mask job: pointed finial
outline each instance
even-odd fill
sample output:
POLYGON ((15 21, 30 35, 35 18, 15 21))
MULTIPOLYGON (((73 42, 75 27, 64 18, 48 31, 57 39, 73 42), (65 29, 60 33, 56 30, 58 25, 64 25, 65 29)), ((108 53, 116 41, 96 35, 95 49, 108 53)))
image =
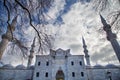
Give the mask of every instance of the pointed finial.
POLYGON ((82 36, 83 47, 86 47, 86 45, 84 37, 82 36))
POLYGON ((101 21, 104 26, 108 25, 106 21, 102 16, 100 13, 100 15, 101 21))
POLYGON ((111 26, 108 24, 107 23, 105 19, 103 18, 101 14, 100 13, 101 23, 102 21, 104 31, 106 31, 110 30, 111 26))
POLYGON ((84 45, 85 42, 84 37, 82 35, 82 41, 84 45))
POLYGON ((35 36, 33 42, 31 46, 34 47, 35 47, 35 41, 36 37, 35 36))
POLYGON ((36 37, 34 37, 33 43, 32 43, 30 52, 33 53, 34 52, 35 42, 36 37))

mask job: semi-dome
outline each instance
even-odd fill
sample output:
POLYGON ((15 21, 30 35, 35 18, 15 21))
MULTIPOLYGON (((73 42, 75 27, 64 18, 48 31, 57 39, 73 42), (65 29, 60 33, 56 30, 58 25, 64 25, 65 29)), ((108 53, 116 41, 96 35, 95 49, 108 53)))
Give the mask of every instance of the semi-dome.
POLYGON ((17 69, 25 69, 26 67, 24 65, 20 64, 21 65, 17 65, 16 68, 17 69))
POLYGON ((105 67, 99 64, 96 64, 96 65, 92 67, 97 68, 103 68, 105 67))
POLYGON ((5 64, 5 66, 4 64, 2 68, 11 69, 15 68, 10 64, 5 64))
POLYGON ((114 68, 119 67, 113 64, 108 64, 104 67, 109 68, 114 68))

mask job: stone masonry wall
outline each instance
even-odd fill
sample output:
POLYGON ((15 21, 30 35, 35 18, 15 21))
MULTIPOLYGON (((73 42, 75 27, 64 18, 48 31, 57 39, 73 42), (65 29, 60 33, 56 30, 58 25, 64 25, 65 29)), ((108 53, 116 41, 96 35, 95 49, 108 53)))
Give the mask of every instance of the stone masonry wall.
POLYGON ((32 76, 33 70, 31 70, 25 69, 27 70, 22 69, 18 70, 14 69, 0 69, 0 80, 31 80, 32 76))

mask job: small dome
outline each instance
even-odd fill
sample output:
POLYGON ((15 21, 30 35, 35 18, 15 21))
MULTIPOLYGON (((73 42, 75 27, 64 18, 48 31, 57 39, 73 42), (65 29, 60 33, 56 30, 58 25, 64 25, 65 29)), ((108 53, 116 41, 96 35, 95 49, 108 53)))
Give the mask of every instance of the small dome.
POLYGON ((21 64, 22 65, 18 65, 17 64, 16 69, 25 69, 26 67, 25 66, 21 64))
POLYGON ((0 68, 3 67, 4 63, 3 65, 3 62, 0 61, 0 68))
POLYGON ((4 64, 2 68, 13 69, 14 67, 10 64, 5 64, 5 66, 4 64))
POLYGON ((28 68, 34 70, 35 66, 33 65, 28 68))
POLYGON ((113 64, 108 64, 104 67, 109 68, 114 68, 119 67, 113 64))
POLYGON ((99 64, 96 65, 92 67, 97 68, 103 68, 105 67, 99 64))
POLYGON ((86 68, 91 68, 93 67, 89 65, 85 65, 86 68))

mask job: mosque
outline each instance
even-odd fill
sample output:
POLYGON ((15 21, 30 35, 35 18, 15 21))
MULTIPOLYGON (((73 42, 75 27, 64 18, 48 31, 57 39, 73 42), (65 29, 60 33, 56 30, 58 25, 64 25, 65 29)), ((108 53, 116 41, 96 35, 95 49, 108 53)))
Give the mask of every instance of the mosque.
MULTIPOLYGON (((104 66, 99 65, 93 66, 91 66, 89 57, 90 57, 88 53, 87 46, 86 46, 84 38, 83 39, 83 45, 85 56, 83 55, 71 55, 70 53, 70 49, 66 50, 64 50, 60 48, 56 50, 54 50, 50 49, 50 54, 48 55, 36 55, 36 59, 35 66, 31 66, 31 61, 33 57, 31 56, 29 56, 28 65, 28 67, 22 66, 24 65, 19 65, 15 67, 11 66, 10 64, 4 65, 1 67, 0 68, 0 80, 120 80, 120 66, 116 66, 111 64, 104 66), (84 60, 85 57, 85 62, 84 60), (86 65, 85 63, 86 60, 86 65)), ((33 54, 33 47, 30 52, 33 54)))
MULTIPOLYGON (((98 65, 92 66, 90 62, 90 57, 88 53, 87 46, 85 42, 84 38, 82 38, 83 46, 85 55, 73 55, 70 53, 70 49, 66 50, 64 50, 60 48, 56 50, 54 50, 50 49, 50 51, 49 55, 36 55, 36 59, 35 64, 34 66, 31 65, 33 57, 34 50, 35 38, 31 47, 32 47, 30 51, 30 55, 28 61, 28 66, 26 67, 22 65, 19 65, 15 67, 9 64, 3 65, 1 62, 0 67, 0 80, 120 80, 120 66, 116 66, 112 64, 109 64, 105 66, 98 65), (86 60, 86 65, 85 63, 86 60)), ((108 28, 104 28, 104 30, 106 30, 106 34, 108 31, 107 37, 109 41, 110 41, 113 47, 113 48, 117 46, 118 47, 119 44, 117 44, 115 38, 112 38, 115 36, 108 36, 112 34, 112 32, 108 30, 107 29, 108 28)), ((101 16, 101 18, 103 22, 101 23, 105 24, 104 27, 108 26, 102 18, 101 16)), ((119 52, 120 49, 114 52, 119 53, 119 52)), ((114 49, 115 51, 116 49, 116 48, 114 49)), ((118 57, 119 59, 119 56, 118 57)))

